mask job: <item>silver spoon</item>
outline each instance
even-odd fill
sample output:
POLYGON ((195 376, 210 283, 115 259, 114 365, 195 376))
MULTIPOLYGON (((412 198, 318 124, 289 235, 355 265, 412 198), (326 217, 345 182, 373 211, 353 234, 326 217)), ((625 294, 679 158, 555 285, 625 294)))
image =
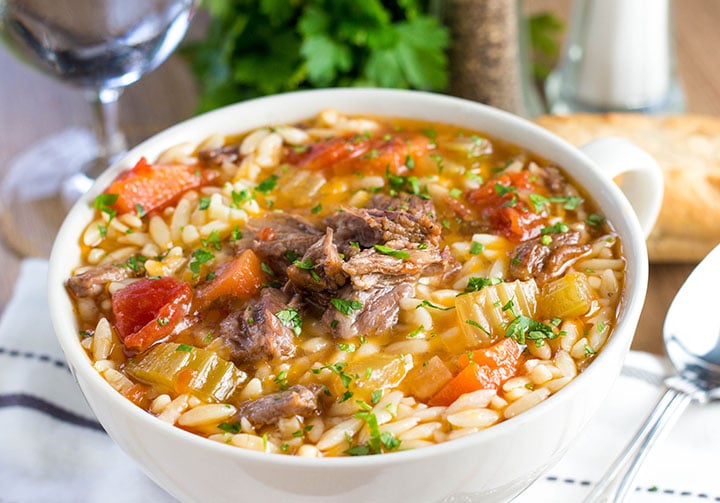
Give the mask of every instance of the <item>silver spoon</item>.
POLYGON ((720 244, 713 249, 693 271, 677 293, 667 313, 663 329, 663 336, 665 348, 676 373, 664 381, 666 390, 638 432, 586 499, 586 503, 611 502, 616 503, 623 501, 631 487, 642 462, 663 431, 677 419, 682 411, 693 401, 703 403, 720 398, 720 319, 716 293, 720 272, 720 244))

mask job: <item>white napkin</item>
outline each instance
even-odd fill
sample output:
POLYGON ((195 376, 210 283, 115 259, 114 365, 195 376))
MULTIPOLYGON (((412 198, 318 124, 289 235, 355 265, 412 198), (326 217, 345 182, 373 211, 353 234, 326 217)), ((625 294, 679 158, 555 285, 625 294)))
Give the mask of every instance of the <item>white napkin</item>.
MULTIPOLYGON (((48 314, 46 290, 47 262, 33 259, 24 261, 14 295, 0 321, 0 503, 70 502, 170 502, 175 501, 142 473, 135 463, 118 448, 94 419, 64 361, 64 357, 54 337, 48 314)), ((662 391, 659 382, 668 369, 667 362, 650 354, 630 352, 625 369, 609 398, 574 446, 559 463, 542 476, 515 501, 522 503, 550 502, 573 503, 581 501, 644 420, 662 391)), ((720 404, 701 406, 693 404, 669 433, 653 450, 636 480, 638 490, 629 499, 633 502, 720 502, 720 478, 717 473, 720 454, 720 404)))

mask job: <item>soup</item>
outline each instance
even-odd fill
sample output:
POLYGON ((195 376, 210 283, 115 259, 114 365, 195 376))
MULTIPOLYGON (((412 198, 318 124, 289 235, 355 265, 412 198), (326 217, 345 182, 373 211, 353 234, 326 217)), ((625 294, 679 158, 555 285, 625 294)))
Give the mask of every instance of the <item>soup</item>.
POLYGON ((211 136, 198 145, 182 144, 119 175, 95 201, 96 215, 80 237, 83 260, 66 283, 77 310, 81 341, 96 369, 113 388, 153 416, 198 435, 247 449, 312 457, 378 454, 427 446, 475 433, 526 411, 562 389, 595 358, 613 330, 622 296, 625 262, 617 235, 589 198, 556 166, 485 134, 448 125, 381 117, 356 117, 329 110, 298 124, 268 126, 233 137, 211 136))

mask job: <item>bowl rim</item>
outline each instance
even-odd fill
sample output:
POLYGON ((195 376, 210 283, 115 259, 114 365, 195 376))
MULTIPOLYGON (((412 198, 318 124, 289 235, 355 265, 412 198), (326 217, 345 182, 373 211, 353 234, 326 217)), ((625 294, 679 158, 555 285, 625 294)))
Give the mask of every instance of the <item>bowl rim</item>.
MULTIPOLYGON (((293 92, 258 98, 226 106, 181 122, 160 132, 137 145, 99 177, 94 187, 76 203, 68 214, 57 236, 51 253, 48 281, 49 304, 54 330, 72 371, 95 392, 116 403, 124 412, 153 434, 159 433, 176 437, 178 442, 187 442, 198 447, 256 463, 307 468, 385 466, 428 457, 432 458, 477 445, 533 422, 538 417, 581 392, 583 383, 612 363, 611 358, 623 360, 631 341, 645 297, 648 275, 647 251, 642 230, 629 203, 617 186, 604 177, 589 158, 567 141, 531 122, 507 112, 456 97, 421 91, 368 88, 336 88, 293 92), (369 99, 385 103, 398 100, 418 106, 427 105, 447 111, 462 110, 468 115, 522 132, 526 139, 513 143, 536 154, 536 149, 527 148, 527 137, 555 152, 566 161, 557 164, 589 193, 605 214, 610 209, 623 218, 609 218, 621 238, 628 266, 617 326, 593 362, 566 386, 542 402, 515 417, 505 420, 487 429, 464 437, 417 449, 387 453, 380 456, 359 456, 311 458, 257 452, 215 442, 159 420, 120 395, 94 368, 73 327, 75 315, 64 285, 70 271, 78 263, 71 261, 68 243, 77 243, 80 232, 90 221, 80 220, 88 212, 88 203, 121 171, 130 167, 148 150, 177 145, 176 137, 186 135, 188 141, 202 141, 205 137, 191 137, 198 126, 228 121, 230 117, 240 115, 234 130, 238 134, 260 126, 246 125, 241 112, 289 102, 308 103, 330 98, 341 100, 369 99), (600 193, 592 193, 584 184, 577 181, 581 169, 591 174, 585 178, 596 180, 600 193), (571 163, 580 167, 566 168, 571 163)), ((394 117, 399 115, 367 112, 367 115, 394 117)), ((318 103, 315 113, 329 107, 318 103)), ((556 158, 541 156, 556 163, 556 158)))

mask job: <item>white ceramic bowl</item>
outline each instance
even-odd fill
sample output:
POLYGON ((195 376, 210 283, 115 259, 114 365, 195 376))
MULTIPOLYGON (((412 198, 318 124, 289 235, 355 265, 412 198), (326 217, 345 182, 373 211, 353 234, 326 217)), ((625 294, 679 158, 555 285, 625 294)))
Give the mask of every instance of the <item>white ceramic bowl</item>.
POLYGON ((528 486, 538 476, 559 459, 601 403, 619 372, 637 324, 646 291, 648 267, 644 236, 658 212, 662 184, 657 166, 623 144, 595 145, 593 156, 615 173, 631 164, 634 171, 624 176, 644 225, 644 230, 627 200, 602 169, 581 151, 544 130, 518 117, 478 104, 446 96, 408 91, 368 89, 335 89, 286 94, 240 103, 188 120, 157 135, 133 149, 99 179, 92 189, 73 207, 59 233, 51 257, 49 280, 50 306, 54 327, 71 369, 96 416, 110 435, 157 483, 182 501, 207 502, 251 501, 354 502, 404 501, 433 502, 452 496, 487 502, 508 500, 528 486), (627 277, 618 324, 607 345, 584 373, 555 395, 525 413, 476 434, 464 438, 421 449, 376 456, 313 459, 257 453, 213 442, 159 421, 120 395, 96 372, 80 344, 74 312, 63 284, 80 260, 79 236, 93 216, 92 201, 119 172, 132 166, 142 155, 151 160, 166 148, 185 141, 198 142, 213 133, 233 134, 272 123, 288 123, 309 117, 328 107, 344 112, 395 116, 449 123, 487 133, 493 137, 519 145, 559 165, 593 197, 621 237, 627 260, 627 277))

